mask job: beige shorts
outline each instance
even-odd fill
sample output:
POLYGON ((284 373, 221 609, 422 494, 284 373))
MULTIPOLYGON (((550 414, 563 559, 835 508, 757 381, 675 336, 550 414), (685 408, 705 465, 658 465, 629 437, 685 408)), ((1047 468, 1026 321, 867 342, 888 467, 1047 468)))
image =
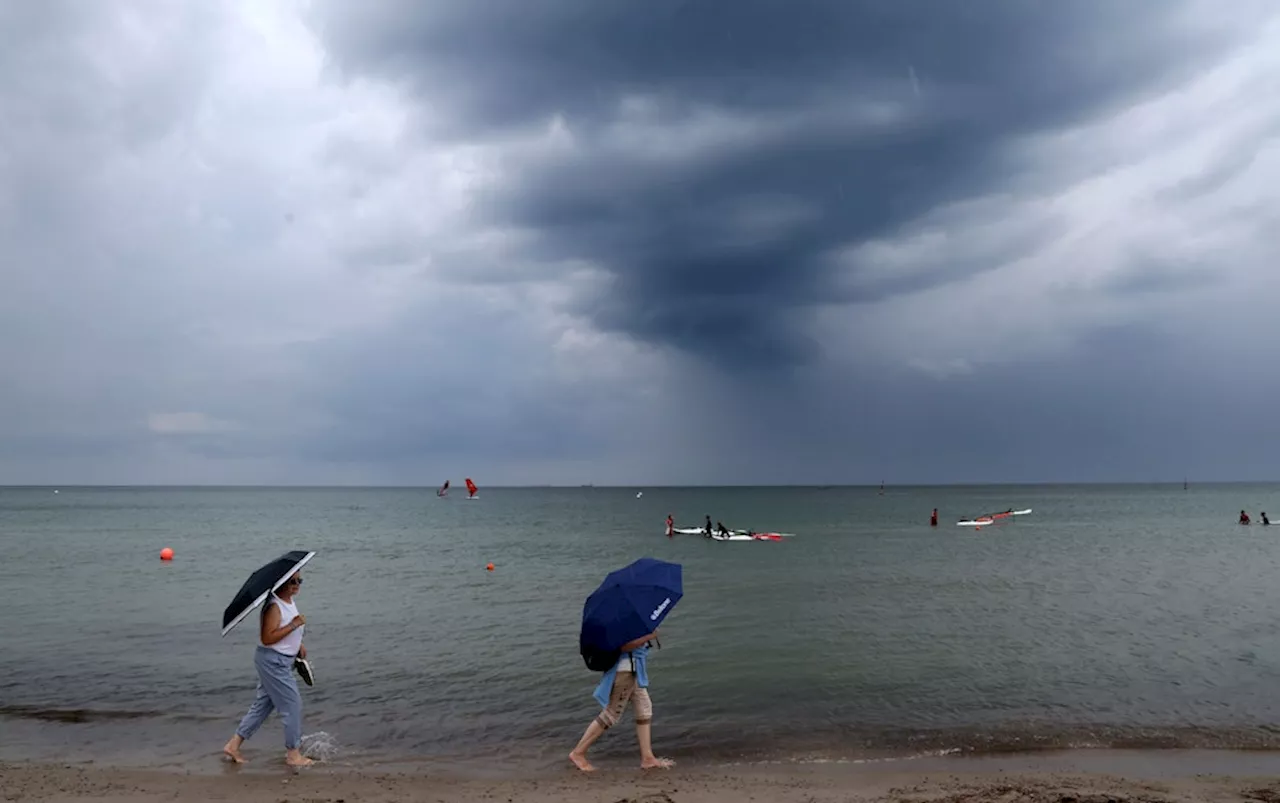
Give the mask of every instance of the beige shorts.
POLYGON ((647 689, 637 686, 635 672, 617 672, 615 678, 608 705, 601 711, 596 720, 604 729, 609 729, 619 721, 629 702, 634 704, 633 714, 637 725, 648 724, 652 719, 652 705, 647 689))

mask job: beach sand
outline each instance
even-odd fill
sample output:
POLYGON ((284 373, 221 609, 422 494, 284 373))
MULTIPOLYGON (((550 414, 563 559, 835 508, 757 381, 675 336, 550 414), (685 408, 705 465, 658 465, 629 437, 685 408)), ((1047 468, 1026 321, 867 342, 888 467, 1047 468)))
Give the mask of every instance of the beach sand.
POLYGON ((870 764, 786 764, 683 769, 644 773, 628 767, 610 766, 588 777, 571 771, 518 779, 493 780, 319 766, 296 773, 269 759, 251 770, 229 767, 213 774, 35 763, 0 763, 0 801, 233 801, 240 803, 335 803, 414 801, 473 803, 724 803, 835 803, 839 801, 900 801, 907 803, 980 801, 1057 803, 1142 803, 1149 801, 1227 801, 1280 802, 1280 754, 1169 750, 1165 751, 1086 751, 973 758, 941 758, 870 764))

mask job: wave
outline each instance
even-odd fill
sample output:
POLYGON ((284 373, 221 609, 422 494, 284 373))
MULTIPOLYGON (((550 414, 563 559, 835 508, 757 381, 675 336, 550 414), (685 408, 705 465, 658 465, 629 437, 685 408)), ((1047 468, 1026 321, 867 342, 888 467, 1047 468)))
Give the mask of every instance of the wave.
POLYGON ((792 761, 805 761, 878 757, 901 757, 935 755, 985 755, 1018 754, 1081 749, 1165 750, 1194 749, 1260 751, 1280 750, 1280 728, 1263 724, 1228 726, 1103 724, 1057 725, 1036 723, 1024 725, 1000 725, 989 727, 912 730, 901 729, 815 734, 818 739, 804 738, 795 742, 784 736, 770 744, 735 744, 730 749, 740 754, 764 756, 792 761))
POLYGON ((0 705, 0 717, 64 723, 84 723, 105 721, 159 718, 166 716, 166 712, 110 709, 64 708, 12 705, 0 705))

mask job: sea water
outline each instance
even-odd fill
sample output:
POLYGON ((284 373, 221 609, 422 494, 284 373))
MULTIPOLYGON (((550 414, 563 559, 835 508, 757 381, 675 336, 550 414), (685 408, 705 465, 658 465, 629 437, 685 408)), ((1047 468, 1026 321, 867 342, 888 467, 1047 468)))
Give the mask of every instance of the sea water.
MULTIPOLYGON (((318 683, 303 688, 306 733, 328 758, 356 764, 409 761, 519 769, 559 763, 597 711, 590 694, 600 676, 587 670, 576 650, 583 601, 608 572, 644 555, 683 564, 685 595, 668 618, 650 662, 655 745, 683 763, 834 758, 1088 745, 1249 747, 1280 746, 1280 639, 1280 528, 1237 525, 1239 509, 1280 511, 1280 487, 1256 486, 1028 486, 931 488, 482 488, 478 499, 414 489, 30 488, 0 490, 0 759, 52 758, 194 768, 210 765, 254 696, 255 617, 220 638, 221 612, 253 569, 291 549, 316 550, 296 602, 308 620, 305 641, 318 683), (795 533, 781 542, 715 542, 696 536, 664 537, 667 513, 681 526, 698 526, 707 515, 732 527, 795 533), (1012 523, 976 530, 953 522, 1007 508, 1034 510, 1012 523)), ((274 716, 245 747, 246 755, 277 755, 282 749, 282 729, 274 716)), ((601 760, 635 753, 628 718, 595 749, 601 760)))

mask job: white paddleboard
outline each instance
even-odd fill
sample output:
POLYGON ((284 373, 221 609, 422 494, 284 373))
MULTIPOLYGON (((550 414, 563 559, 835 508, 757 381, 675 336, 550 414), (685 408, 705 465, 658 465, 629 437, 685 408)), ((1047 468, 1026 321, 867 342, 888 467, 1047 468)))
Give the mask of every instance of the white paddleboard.
MULTIPOLYGON (((745 531, 736 530, 731 532, 728 538, 723 535, 713 534, 712 537, 721 540, 771 540, 776 537, 794 537, 796 534, 768 532, 756 533, 754 537, 745 531)), ((673 534, 696 535, 705 536, 706 532, 704 528, 676 527, 672 530, 673 534)))
POLYGON ((1033 510, 1029 508, 1024 510, 1013 511, 1000 518, 971 520, 963 520, 957 522, 957 526, 988 526, 999 522, 1010 516, 1018 516, 1030 514, 1033 510))

